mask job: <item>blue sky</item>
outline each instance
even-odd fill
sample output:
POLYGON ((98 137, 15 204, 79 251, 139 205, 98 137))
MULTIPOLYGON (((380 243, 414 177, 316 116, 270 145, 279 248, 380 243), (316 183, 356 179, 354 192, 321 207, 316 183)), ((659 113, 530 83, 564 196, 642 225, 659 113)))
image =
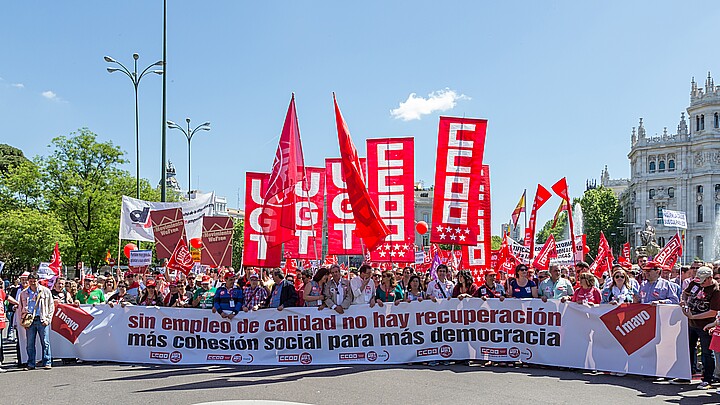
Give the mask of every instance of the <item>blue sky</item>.
MULTIPOLYGON (((192 185, 226 196, 231 208, 244 201, 244 172, 269 171, 291 92, 295 92, 306 162, 316 166, 339 154, 330 92, 335 91, 356 145, 363 154, 365 138, 414 135, 416 142, 416 179, 433 184, 438 115, 478 117, 489 119, 485 162, 491 166, 493 234, 499 234, 500 223, 506 221, 525 187, 531 200, 538 181, 547 187, 567 175, 572 197, 581 195, 587 179, 598 178, 605 164, 613 177, 627 177, 631 128, 643 117, 648 135, 675 130, 681 113, 688 106, 691 76, 702 85, 708 71, 720 71, 720 55, 717 48, 720 3, 657 1, 389 1, 340 2, 336 1, 168 1, 168 119, 181 123, 188 116, 195 125, 210 120, 213 129, 193 138, 192 185), (445 94, 434 106, 454 108, 418 116, 418 109, 406 107, 399 116, 390 114, 414 93, 418 99, 445 94)), ((5 1, 0 29, 0 141, 22 149, 29 156, 48 154, 50 139, 87 126, 103 140, 111 140, 128 153, 127 170, 134 174, 135 160, 133 87, 127 77, 105 72, 104 54, 130 65, 134 51, 139 53, 141 69, 162 58, 162 0, 105 2, 89 1, 5 1)), ((140 124, 141 176, 157 184, 160 174, 161 77, 151 75, 140 83, 140 124)), ((168 157, 175 164, 181 184, 187 185, 186 140, 179 131, 168 131, 168 157)), ((560 200, 555 196, 539 213, 540 226, 551 217, 560 200)))

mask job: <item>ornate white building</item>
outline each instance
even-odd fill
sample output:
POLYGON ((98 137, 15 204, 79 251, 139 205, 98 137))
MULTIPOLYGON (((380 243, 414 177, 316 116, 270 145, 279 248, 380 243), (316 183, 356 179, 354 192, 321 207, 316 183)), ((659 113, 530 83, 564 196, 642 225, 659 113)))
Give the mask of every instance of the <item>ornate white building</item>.
POLYGON ((628 155, 631 167, 631 179, 610 180, 606 167, 601 177, 601 185, 612 188, 619 196, 625 219, 625 231, 633 247, 639 244, 639 231, 643 229, 648 219, 655 228, 658 242, 662 247, 675 233, 677 229, 666 227, 662 224, 662 210, 666 209, 686 212, 688 225, 684 258, 685 262, 696 257, 709 261, 720 258, 720 244, 715 226, 720 226, 720 86, 715 86, 709 72, 704 89, 699 88, 693 77, 691 84, 690 104, 687 110, 688 120, 683 112, 675 134, 669 134, 666 127, 660 136, 648 137, 641 117, 638 128, 633 128, 631 138, 631 150, 628 155))

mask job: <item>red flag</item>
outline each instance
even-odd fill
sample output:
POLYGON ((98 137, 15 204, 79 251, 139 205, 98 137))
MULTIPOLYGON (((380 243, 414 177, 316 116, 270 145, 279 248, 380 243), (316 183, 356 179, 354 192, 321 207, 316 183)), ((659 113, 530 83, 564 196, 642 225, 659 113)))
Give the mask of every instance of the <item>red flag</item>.
POLYGON ((567 201, 563 200, 558 208, 554 216, 553 221, 551 228, 555 228, 560 216, 561 212, 566 211, 568 211, 568 205, 567 201))
POLYGON ((535 233, 536 227, 536 216, 537 212, 552 195, 549 191, 539 184, 538 185, 529 222, 529 227, 526 231, 527 233, 528 229, 530 234, 526 233, 525 240, 525 245, 529 247, 529 259, 532 260, 534 256, 535 233), (528 239, 529 241, 529 246, 528 245, 528 239))
POLYGON ((570 200, 567 182, 565 176, 551 187, 554 192, 562 199, 567 203, 568 219, 569 226, 570 230, 570 235, 574 237, 574 227, 572 215, 572 204, 570 200))
POLYGON ((597 256, 589 269, 596 277, 601 278, 603 273, 610 270, 612 267, 612 262, 613 258, 611 250, 603 232, 601 230, 597 256))
POLYGON ((285 260, 285 265, 283 269, 286 275, 290 274, 295 275, 296 275, 297 271, 297 265, 295 260, 289 258, 285 260))
POLYGON ((59 249, 59 245, 57 241, 51 258, 51 262, 48 267, 54 272, 56 276, 61 276, 61 270, 62 264, 61 257, 59 249))
POLYGON ((263 228, 263 232, 268 242, 269 247, 276 246, 294 237, 295 225, 295 205, 296 199, 295 186, 301 181, 305 190, 305 171, 302 147, 293 94, 288 110, 278 146, 266 192, 263 199, 263 213, 269 219, 263 228))
POLYGON ((682 254, 682 241, 680 237, 679 233, 676 233, 667 243, 654 258, 654 261, 661 263, 665 266, 665 268, 671 269, 675 264, 677 260, 682 254))
POLYGON ((349 131, 340 111, 334 92, 333 95, 340 152, 342 159, 342 173, 346 180, 348 196, 357 227, 357 234, 363 241, 368 250, 374 250, 391 232, 381 218, 378 209, 372 200, 366 186, 360 161, 357 151, 351 139, 349 131))
POLYGON ((630 254, 631 254, 630 250, 631 250, 630 244, 631 243, 627 242, 623 244, 622 255, 622 256, 625 260, 629 262, 631 257, 630 254))
POLYGON ((338 261, 337 256, 333 255, 327 255, 325 258, 323 265, 328 266, 330 266, 338 264, 338 261))
POLYGON ((187 244, 184 238, 181 238, 178 242, 167 264, 167 268, 183 272, 187 277, 187 275, 193 267, 194 263, 187 244))
POLYGON ((261 267, 279 267, 281 262, 281 246, 269 247, 266 240, 263 230, 266 225, 267 218, 263 215, 263 205, 264 201, 262 197, 267 186, 269 174, 248 172, 246 174, 246 188, 245 207, 246 217, 243 240, 244 246, 242 258, 244 266, 261 267))
POLYGON ((533 262, 533 267, 537 270, 547 270, 549 267, 550 259, 557 257, 557 253, 556 244, 554 236, 550 234, 538 255, 533 262))
MULTIPOLYGON (((355 230, 356 225, 348 197, 347 185, 342 173, 342 160, 338 158, 328 159, 326 161, 326 176, 325 181, 327 204, 326 214, 327 218, 327 254, 356 255, 364 254, 361 242, 355 230)), ((360 158, 360 165, 364 170, 366 158, 360 158)))
POLYGON ((517 258, 513 253, 509 243, 507 234, 505 234, 501 246, 499 253, 499 257, 497 263, 497 271, 504 271, 509 274, 512 270, 519 262, 517 258))
POLYGON ((528 190, 524 190, 524 192, 520 200, 511 215, 513 223, 513 228, 516 228, 519 217, 521 213, 525 213, 526 211, 526 191, 528 190))

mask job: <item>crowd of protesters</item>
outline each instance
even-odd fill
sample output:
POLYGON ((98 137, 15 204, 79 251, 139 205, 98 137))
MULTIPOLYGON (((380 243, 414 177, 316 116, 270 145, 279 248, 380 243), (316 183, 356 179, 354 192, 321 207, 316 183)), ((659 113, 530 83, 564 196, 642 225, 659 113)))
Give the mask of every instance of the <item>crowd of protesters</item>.
MULTIPOLYGON (((38 337, 43 346, 42 367, 48 369, 52 367, 49 339, 49 328, 55 304, 132 305, 205 309, 231 320, 241 313, 269 308, 281 311, 287 307, 305 306, 342 313, 352 305, 381 306, 411 301, 458 299, 498 299, 523 298, 552 299, 584 305, 637 303, 650 304, 679 304, 688 318, 691 367, 693 374, 698 373, 702 363, 702 381, 699 388, 707 389, 720 380, 715 371, 715 363, 720 360, 720 351, 714 353, 710 348, 714 329, 720 325, 720 261, 713 264, 694 261, 692 265, 668 269, 639 255, 636 265, 617 264, 597 278, 586 262, 578 262, 573 266, 551 265, 549 269, 537 272, 524 264, 517 265, 512 274, 490 271, 484 273, 483 280, 476 280, 469 270, 456 271, 441 264, 431 274, 416 272, 413 267, 379 269, 366 264, 346 271, 335 265, 287 274, 281 269, 262 269, 248 268, 240 275, 231 268, 212 269, 206 274, 191 274, 174 279, 159 271, 142 274, 127 271, 117 281, 111 273, 75 279, 58 278, 50 290, 40 284, 36 273, 24 273, 12 283, 0 283, 0 298, 6 305, 0 306, 0 331, 7 328, 6 339, 17 342, 14 319, 32 318, 26 324, 28 363, 23 365, 28 370, 35 369, 35 342, 38 337), (698 363, 698 341, 701 361, 698 363)), ((0 373, 2 369, 2 339, 0 339, 0 373)))

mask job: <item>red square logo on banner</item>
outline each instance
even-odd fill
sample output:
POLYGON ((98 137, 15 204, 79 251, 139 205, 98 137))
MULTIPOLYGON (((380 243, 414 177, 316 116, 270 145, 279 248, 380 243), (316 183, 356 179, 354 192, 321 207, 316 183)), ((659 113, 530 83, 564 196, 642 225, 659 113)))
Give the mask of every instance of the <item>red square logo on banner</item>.
POLYGON ((64 304, 56 304, 55 310, 51 325, 52 330, 64 337, 69 341, 74 344, 82 332, 94 318, 94 317, 82 309, 72 306, 64 304))
POLYGON ((656 329, 657 307, 646 304, 623 304, 611 311, 599 317, 611 333, 621 345, 629 356, 656 338, 656 329))

